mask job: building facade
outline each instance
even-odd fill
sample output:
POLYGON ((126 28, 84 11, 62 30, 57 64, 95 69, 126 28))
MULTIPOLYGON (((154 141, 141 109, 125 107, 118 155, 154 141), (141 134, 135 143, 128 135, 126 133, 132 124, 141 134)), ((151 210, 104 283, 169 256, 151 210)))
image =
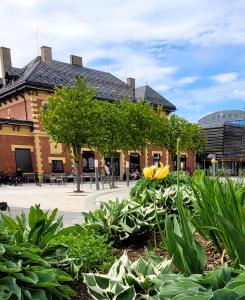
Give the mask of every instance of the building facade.
POLYGON ((217 168, 225 170, 226 174, 231 175, 239 175, 245 168, 245 111, 237 110, 226 110, 210 114, 199 120, 199 124, 203 127, 207 138, 207 147, 205 151, 197 155, 197 162, 201 168, 208 169, 211 165, 211 159, 214 157, 217 161, 217 168))
MULTIPOLYGON (((0 49, 0 59, 3 77, 0 81, 0 172, 13 173, 19 168, 28 174, 38 174, 40 181, 43 175, 58 172, 70 174, 74 171, 70 155, 61 144, 56 145, 48 137, 39 120, 39 114, 41 107, 45 105, 48 96, 52 94, 55 86, 72 86, 77 77, 86 77, 88 85, 96 89, 96 98, 107 101, 116 101, 127 98, 137 101, 143 99, 155 106, 161 105, 167 114, 176 110, 175 106, 159 94, 148 85, 136 88, 134 78, 128 78, 126 83, 109 73, 104 72, 84 67, 82 57, 70 55, 70 63, 57 61, 52 58, 52 51, 50 47, 42 46, 41 55, 35 58, 23 68, 16 68, 12 66, 10 49, 2 47, 0 49)), ((169 159, 167 151, 159 147, 149 147, 142 152, 130 152, 126 155, 119 150, 118 155, 115 159, 116 175, 122 178, 125 171, 125 161, 129 161, 131 171, 137 169, 141 171, 145 165, 160 161, 168 165, 169 159)), ((94 159, 98 159, 98 154, 86 148, 81 150, 81 161, 83 173, 94 173, 94 159)), ((109 164, 111 158, 106 157, 99 163, 100 173, 104 163, 109 164)), ((189 155, 186 165, 193 169, 193 161, 189 155)))

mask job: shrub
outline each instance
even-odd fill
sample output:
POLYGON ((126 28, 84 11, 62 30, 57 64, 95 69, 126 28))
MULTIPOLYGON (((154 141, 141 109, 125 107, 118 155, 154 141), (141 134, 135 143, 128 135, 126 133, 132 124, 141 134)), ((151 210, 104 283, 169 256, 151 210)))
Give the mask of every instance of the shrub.
POLYGON ((115 260, 115 256, 113 256, 115 251, 112 247, 107 241, 105 237, 99 235, 95 235, 93 231, 81 228, 76 234, 71 234, 58 237, 54 242, 62 242, 68 246, 68 255, 76 259, 77 263, 80 267, 80 272, 89 272, 98 271, 103 273, 108 271, 111 266, 115 260))
POLYGON ((88 288, 88 290, 93 299, 102 300, 110 299, 113 300, 138 300, 142 299, 157 300, 181 299, 188 300, 244 299, 245 295, 245 270, 235 270, 226 266, 206 273, 203 275, 197 274, 186 277, 182 275, 171 273, 170 269, 171 261, 155 256, 149 256, 147 261, 140 258, 132 264, 125 253, 119 260, 114 263, 107 275, 89 273, 84 275, 84 281, 88 288))
MULTIPOLYGON (((111 201, 107 203, 102 202, 99 209, 93 212, 83 213, 85 220, 85 227, 89 228, 98 234, 106 236, 108 240, 113 242, 115 244, 129 239, 133 239, 137 236, 143 235, 151 229, 155 227, 155 209, 152 203, 146 206, 142 206, 142 205, 133 201, 125 200, 121 201, 117 200, 115 201, 111 201)), ((164 209, 158 207, 157 212, 158 215, 164 215, 164 209)))
MULTIPOLYGON (((130 194, 131 198, 132 199, 137 202, 143 202, 141 201, 142 193, 146 190, 155 190, 153 191, 161 190, 172 185, 177 183, 177 176, 176 172, 170 172, 166 178, 160 180, 158 179, 148 179, 143 177, 138 180, 136 184, 131 190, 130 194)), ((188 177, 186 174, 182 173, 180 176, 180 183, 187 183, 188 181, 188 177)))
POLYGON ((42 250, 37 246, 31 244, 17 245, 13 244, 13 238, 6 228, 1 226, 0 231, 0 299, 17 299, 21 300, 28 299, 69 299, 76 294, 67 284, 73 281, 73 278, 63 271, 53 267, 46 260, 42 258, 42 250))
POLYGON ((225 182, 220 181, 218 178, 214 180, 202 175, 200 180, 194 182, 193 186, 194 192, 195 190, 197 200, 195 204, 196 208, 196 213, 194 219, 195 224, 200 234, 207 238, 208 237, 213 243, 217 250, 221 253, 223 252, 223 248, 225 248, 230 258, 238 267, 239 264, 245 264, 245 187, 238 185, 227 178, 225 182))
POLYGON ((3 225, 11 231, 15 237, 16 243, 30 243, 38 246, 43 249, 49 246, 50 241, 60 234, 63 234, 74 231, 75 227, 71 226, 67 228, 63 228, 62 217, 60 217, 56 220, 58 209, 53 210, 51 214, 49 211, 44 212, 40 207, 40 205, 36 205, 31 207, 28 215, 27 216, 23 213, 19 216, 16 217, 16 221, 10 216, 6 215, 2 213, 1 218, 3 225))

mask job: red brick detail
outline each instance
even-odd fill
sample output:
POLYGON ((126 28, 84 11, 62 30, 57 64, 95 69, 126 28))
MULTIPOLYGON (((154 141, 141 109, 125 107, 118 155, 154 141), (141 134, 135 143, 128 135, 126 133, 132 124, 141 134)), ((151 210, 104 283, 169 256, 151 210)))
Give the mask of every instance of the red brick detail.
POLYGON ((12 105, 5 108, 1 108, 0 106, 0 118, 8 118, 9 116, 9 110, 11 110, 11 118, 13 118, 23 120, 32 120, 32 115, 29 100, 27 100, 22 102, 16 103, 13 101, 12 105))
POLYGON ((186 160, 186 169, 187 167, 190 171, 190 175, 191 174, 194 172, 195 168, 195 154, 191 154, 189 153, 186 160))
POLYGON ((147 149, 147 165, 150 166, 153 164, 153 158, 152 151, 153 151, 157 152, 162 153, 160 157, 160 161, 165 165, 167 164, 167 150, 160 147, 154 146, 148 146, 147 149))
POLYGON ((69 153, 66 150, 64 153, 58 154, 51 154, 50 151, 50 145, 48 137, 40 137, 41 155, 42 156, 43 170, 44 173, 51 173, 52 171, 52 165, 53 164, 49 163, 49 157, 53 157, 55 161, 56 156, 57 157, 64 157, 66 161, 66 162, 64 165, 64 172, 67 173, 71 173, 72 171, 72 161, 69 153))
MULTIPOLYGON (((1 135, 0 136, 0 146, 1 144, 0 151, 0 171, 5 171, 9 173, 13 173, 16 172, 16 166, 15 151, 12 151, 11 146, 12 145, 30 145, 34 146, 34 141, 33 137, 14 136, 6 135, 5 136, 1 135)), ((35 152, 31 152, 32 162, 33 172, 37 172, 36 165, 36 161, 35 152)))

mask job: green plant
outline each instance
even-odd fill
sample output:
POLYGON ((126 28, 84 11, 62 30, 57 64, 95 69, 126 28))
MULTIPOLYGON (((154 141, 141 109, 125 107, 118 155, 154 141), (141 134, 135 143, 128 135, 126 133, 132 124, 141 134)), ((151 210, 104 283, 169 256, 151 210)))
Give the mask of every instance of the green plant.
POLYGON ((195 229, 191 223, 189 215, 185 212, 179 186, 180 155, 179 140, 178 138, 177 149, 177 201, 176 203, 179 215, 178 218, 175 216, 173 220, 167 214, 165 221, 165 225, 166 245, 169 255, 173 257, 173 262, 179 272, 188 275, 195 273, 203 273, 204 269, 205 259, 205 253, 203 248, 198 241, 195 240, 193 236, 195 229))
POLYGON ((95 235, 93 231, 89 230, 86 230, 81 227, 76 234, 72 234, 60 236, 56 238, 54 242, 62 242, 68 246, 68 253, 69 257, 74 257, 77 263, 80 267, 80 272, 89 272, 98 271, 103 273, 108 271, 111 266, 115 260, 114 252, 115 252, 111 245, 107 241, 105 237, 100 235, 95 235))
POLYGON ((245 296, 245 271, 232 269, 226 266, 203 274, 195 274, 188 277, 178 274, 172 273, 170 269, 171 265, 171 261, 155 256, 148 255, 147 261, 141 258, 132 263, 125 254, 117 261, 114 264, 106 275, 90 273, 84 274, 84 281, 88 288, 88 290, 93 299, 102 300, 141 300, 145 299, 152 300, 168 300, 172 299, 195 300, 242 300, 245 296))
POLYGON ((54 209, 51 214, 49 211, 44 212, 40 207, 40 205, 31 206, 28 216, 23 213, 19 216, 16 217, 16 221, 12 217, 2 213, 1 218, 2 223, 6 228, 12 232, 15 238, 17 244, 22 243, 30 243, 38 246, 43 249, 47 248, 50 244, 51 240, 60 234, 68 233, 73 231, 75 227, 71 226, 67 228, 63 228, 62 217, 60 217, 56 220, 57 213, 58 209, 54 209))
POLYGON ((214 180, 203 175, 199 181, 194 181, 193 188, 196 194, 196 213, 194 220, 196 226, 201 235, 205 237, 209 237, 218 251, 222 253, 224 248, 225 248, 230 258, 237 267, 239 264, 245 264, 245 189, 244 185, 238 185, 227 178, 225 182, 220 181, 218 178, 214 180))
MULTIPOLYGON (((100 208, 94 212, 83 213, 85 220, 85 227, 90 228, 96 232, 100 234, 104 235, 111 241, 115 244, 130 238, 134 238, 147 232, 155 226, 155 210, 153 204, 149 204, 148 206, 143 206, 133 201, 125 200, 122 201, 117 200, 106 203, 104 202, 100 203, 100 208)), ((158 207, 157 212, 160 215, 164 215, 164 210, 158 207)))
MULTIPOLYGON (((162 192, 166 188, 171 186, 177 183, 177 173, 175 172, 170 172, 166 178, 160 180, 158 179, 148 179, 143 177, 138 180, 135 186, 131 189, 130 194, 131 200, 141 203, 153 202, 151 195, 148 195, 147 192, 152 191, 156 192, 157 191, 161 190, 162 192)), ((186 183, 188 182, 188 178, 184 173, 180 175, 180 182, 182 183, 186 183)))
POLYGON ((53 299, 69 299, 76 294, 67 284, 73 281, 73 278, 63 271, 52 267, 50 263, 47 262, 47 260, 42 258, 42 249, 32 244, 18 245, 13 244, 14 239, 11 234, 6 228, 1 226, 0 237, 0 299, 4 300, 11 299, 25 300, 26 299, 38 299, 42 300, 53 299))
POLYGON ((95 274, 91 273, 83 274, 85 283, 88 287, 89 293, 96 299, 123 299, 127 300, 136 299, 147 299, 143 297, 149 295, 153 295, 157 292, 153 288, 155 284, 153 280, 157 278, 160 274, 168 273, 171 265, 171 260, 164 260, 159 257, 153 256, 147 261, 140 258, 135 262, 133 263, 129 260, 125 252, 120 259, 113 264, 107 275, 95 274), (139 294, 141 298, 137 297, 139 294))

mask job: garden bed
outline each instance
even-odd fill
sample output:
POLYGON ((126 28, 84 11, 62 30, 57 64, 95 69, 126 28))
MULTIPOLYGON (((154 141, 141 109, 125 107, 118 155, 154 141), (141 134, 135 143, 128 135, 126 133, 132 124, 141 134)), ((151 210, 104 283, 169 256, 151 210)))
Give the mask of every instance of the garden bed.
MULTIPOLYGON (((207 260, 205 270, 210 271, 216 268, 221 266, 225 261, 226 257, 222 258, 220 254, 212 247, 211 243, 204 240, 199 236, 197 236, 198 241, 201 243, 205 250, 207 260)), ((146 245, 144 241, 140 243, 123 246, 117 249, 116 256, 119 258, 126 250, 129 259, 133 262, 137 260, 140 256, 143 257, 145 256, 145 250, 148 245, 149 248, 149 240, 146 245)), ((88 293, 87 288, 84 283, 80 282, 76 283, 73 288, 77 292, 77 296, 72 299, 75 300, 89 300, 93 299, 88 293)), ((154 251, 156 255, 164 257, 169 257, 166 251, 159 248, 154 251)))

